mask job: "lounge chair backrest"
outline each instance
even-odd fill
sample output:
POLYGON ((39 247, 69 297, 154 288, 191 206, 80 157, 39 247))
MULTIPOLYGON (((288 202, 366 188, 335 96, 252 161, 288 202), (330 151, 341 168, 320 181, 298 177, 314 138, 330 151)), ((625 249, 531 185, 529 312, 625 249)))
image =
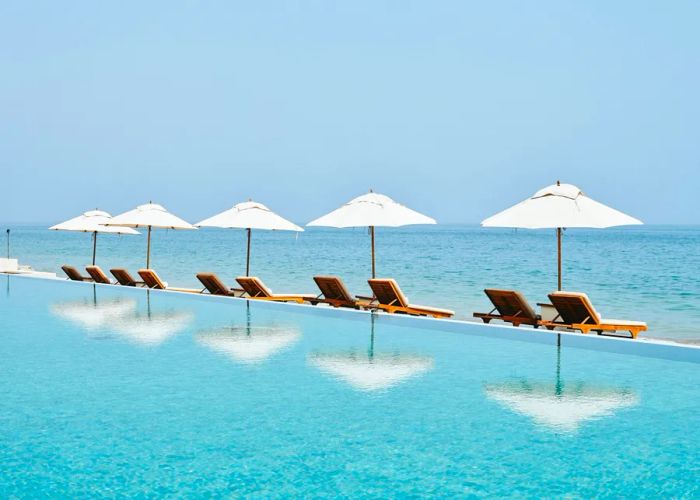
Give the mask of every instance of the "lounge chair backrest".
POLYGON ((270 297, 273 295, 270 289, 266 287, 264 283, 260 279, 256 277, 245 277, 241 276, 236 278, 236 280, 247 294, 252 297, 270 297))
POLYGON ((166 289, 165 285, 159 277, 156 272, 150 269, 139 269, 138 272, 139 276, 143 279, 144 283, 150 288, 157 289, 166 289))
POLYGON ((220 280, 216 274, 212 273, 199 273, 196 275, 199 280, 212 295, 228 295, 229 291, 226 285, 220 280))
POLYGON ((393 279, 369 279, 368 282, 377 300, 380 304, 404 307, 408 307, 409 303, 407 297, 402 292, 397 282, 393 279))
POLYGON ((111 274, 115 277, 118 283, 125 286, 135 286, 136 282, 127 270, 123 268, 115 268, 110 270, 111 274))
POLYGON ((68 277, 70 280, 79 281, 84 281, 84 278, 76 268, 72 266, 68 265, 64 265, 63 264, 62 269, 68 277))
POLYGON ((521 317, 535 320, 537 317, 536 313, 525 298, 520 292, 514 290, 486 289, 484 291, 491 301, 501 316, 517 317, 521 317))
POLYGON ((99 266, 92 265, 85 268, 88 273, 96 283, 111 284, 110 280, 102 270, 99 266))
POLYGON ((335 276, 316 276, 313 278, 323 295, 326 299, 350 302, 354 301, 353 297, 347 289, 341 279, 335 276))
POLYGON ((560 291, 549 294, 549 298, 559 314, 563 322, 569 324, 599 324, 601 318, 585 293, 560 291))

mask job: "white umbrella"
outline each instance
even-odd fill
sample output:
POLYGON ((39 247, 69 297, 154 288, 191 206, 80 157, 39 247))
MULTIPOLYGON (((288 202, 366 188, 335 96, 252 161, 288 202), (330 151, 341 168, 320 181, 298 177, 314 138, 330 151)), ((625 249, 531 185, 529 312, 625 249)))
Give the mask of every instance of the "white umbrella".
POLYGON ((106 226, 105 224, 111 221, 112 217, 109 213, 99 210, 86 211, 81 215, 53 226, 48 229, 53 230, 87 232, 92 233, 93 237, 93 245, 92 264, 95 265, 96 253, 96 245, 97 233, 127 234, 131 235, 140 234, 132 228, 120 226, 106 226))
POLYGON ((568 385, 562 388, 554 384, 518 382, 508 383, 487 385, 484 390, 488 397, 511 410, 530 417, 538 424, 555 429, 571 432, 576 431, 583 422, 612 415, 617 410, 637 405, 640 398, 630 390, 589 386, 583 383, 568 385))
POLYGON ((148 227, 147 248, 147 259, 146 268, 150 268, 150 258, 151 234, 152 228, 179 229, 196 229, 194 226, 167 211, 165 208, 160 205, 149 202, 149 203, 141 205, 132 210, 113 217, 106 225, 111 226, 140 227, 148 227))
POLYGON ((563 228, 604 228, 625 225, 637 225, 643 223, 637 219, 600 203, 588 197, 576 186, 569 184, 560 184, 558 180, 557 183, 539 190, 531 197, 481 222, 483 227, 501 227, 534 229, 547 228, 556 228, 557 232, 558 264, 558 289, 561 290, 561 240, 563 228))
POLYGON ((201 332, 196 336, 197 342, 213 350, 226 355, 236 361, 248 364, 255 364, 260 363, 277 353, 297 342, 301 338, 301 334, 297 328, 277 326, 257 326, 251 327, 236 326, 212 329, 201 332))
POLYGON ((372 277, 375 278, 375 227, 398 227, 407 225, 428 224, 436 224, 435 220, 406 207, 396 202, 387 196, 370 191, 370 193, 355 198, 339 208, 323 216, 308 223, 307 226, 324 226, 340 228, 355 227, 369 227, 371 236, 372 270, 372 277))
POLYGON ((201 227, 238 228, 247 230, 247 245, 246 276, 249 276, 250 261, 251 229, 257 229, 272 230, 303 231, 303 229, 273 212, 264 205, 250 200, 248 201, 234 205, 232 208, 199 222, 194 226, 201 227))

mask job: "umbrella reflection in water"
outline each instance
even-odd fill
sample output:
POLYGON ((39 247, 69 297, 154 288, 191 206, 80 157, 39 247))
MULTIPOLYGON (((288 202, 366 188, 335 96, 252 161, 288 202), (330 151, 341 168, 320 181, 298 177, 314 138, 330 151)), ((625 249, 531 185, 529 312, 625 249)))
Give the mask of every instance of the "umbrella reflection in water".
POLYGON ((58 302, 51 304, 50 309, 53 314, 68 320, 84 329, 91 330, 96 330, 113 324, 126 315, 133 313, 137 303, 134 299, 112 298, 98 301, 94 284, 93 286, 93 295, 92 299, 88 299, 58 302))
POLYGON ((618 410, 635 406, 639 403, 639 396, 630 389, 599 386, 580 381, 568 383, 562 381, 560 373, 560 348, 558 348, 556 379, 554 383, 538 382, 531 382, 524 379, 497 384, 486 384, 484 391, 490 399, 515 412, 532 418, 537 424, 555 430, 566 432, 576 432, 584 422, 611 416, 618 410))
POLYGON ((375 352, 374 345, 374 314, 371 314, 371 329, 370 346, 366 354, 355 351, 336 353, 313 353, 308 356, 308 363, 314 366, 323 372, 347 383, 356 390, 367 392, 386 390, 401 383, 430 371, 434 365, 434 361, 432 357, 413 354, 406 354, 382 352, 375 352))
POLYGON ((301 337, 301 333, 297 327, 271 324, 253 326, 251 323, 250 304, 246 303, 247 309, 245 326, 232 326, 215 328, 199 332, 196 336, 196 341, 202 345, 227 356, 234 361, 246 364, 258 364, 296 343, 301 337))
POLYGON ((152 312, 150 300, 150 290, 147 290, 147 309, 146 314, 135 312, 114 322, 114 329, 128 340, 143 345, 157 345, 185 329, 192 322, 194 315, 188 311, 166 311, 152 312))
POLYGON ((107 330, 116 333, 130 341, 144 345, 157 345, 173 335, 185 329, 193 319, 193 313, 185 311, 172 311, 152 312, 150 301, 150 291, 147 291, 147 309, 145 313, 138 312, 136 299, 130 298, 121 298, 97 299, 96 288, 93 284, 93 299, 53 303, 50 308, 52 313, 67 320, 88 331, 107 330))

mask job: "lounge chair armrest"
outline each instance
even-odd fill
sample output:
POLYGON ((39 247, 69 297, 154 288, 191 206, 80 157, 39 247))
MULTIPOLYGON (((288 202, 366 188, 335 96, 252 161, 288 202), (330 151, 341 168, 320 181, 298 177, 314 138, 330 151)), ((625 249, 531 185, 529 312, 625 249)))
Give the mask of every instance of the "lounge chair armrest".
POLYGON ((376 299, 376 297, 371 296, 373 297, 357 295, 355 296, 357 299, 364 300, 375 301, 376 299))

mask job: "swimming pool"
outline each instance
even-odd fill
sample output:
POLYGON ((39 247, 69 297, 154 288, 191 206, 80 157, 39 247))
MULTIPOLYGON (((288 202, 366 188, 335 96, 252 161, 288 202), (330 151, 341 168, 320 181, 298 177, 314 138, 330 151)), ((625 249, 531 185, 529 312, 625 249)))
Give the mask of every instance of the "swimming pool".
POLYGON ((632 342, 604 341, 604 350, 576 348, 577 336, 566 336, 558 348, 553 335, 488 327, 337 311, 56 281, 0 276, 1 352, 0 402, 0 496, 8 496, 225 495, 331 495, 350 496, 457 495, 692 496, 700 494, 700 440, 699 363, 673 360, 675 350, 656 358, 611 352, 632 342))

